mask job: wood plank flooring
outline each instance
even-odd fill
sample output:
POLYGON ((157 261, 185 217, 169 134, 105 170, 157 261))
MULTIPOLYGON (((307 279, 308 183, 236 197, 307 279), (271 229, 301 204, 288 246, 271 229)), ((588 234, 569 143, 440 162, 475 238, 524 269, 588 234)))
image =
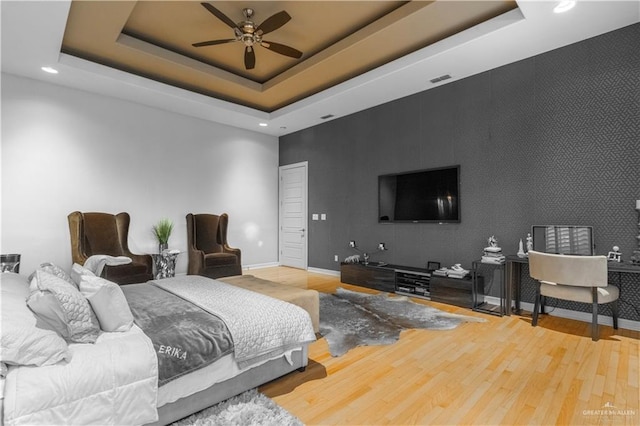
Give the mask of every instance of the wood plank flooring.
MULTIPOLYGON (((594 425, 640 425, 639 354, 640 333, 621 329, 615 332, 611 327, 600 326, 601 338, 597 343, 590 339, 590 324, 542 315, 538 327, 531 327, 531 316, 496 317, 449 305, 414 299, 446 311, 487 318, 487 323, 466 323, 451 331, 405 330, 396 344, 385 346, 359 347, 338 358, 331 357, 325 340, 321 338, 310 346, 310 364, 304 373, 295 372, 261 387, 261 391, 308 425, 594 425)), ((329 293, 340 287, 366 292, 363 288, 340 283, 339 278, 285 267, 249 270, 244 272, 262 278, 329 293)))

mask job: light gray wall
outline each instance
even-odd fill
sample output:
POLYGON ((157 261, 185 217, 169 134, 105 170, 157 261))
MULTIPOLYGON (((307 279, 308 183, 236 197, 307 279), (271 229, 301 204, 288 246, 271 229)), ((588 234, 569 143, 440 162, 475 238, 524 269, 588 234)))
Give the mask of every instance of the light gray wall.
MULTIPOLYGON (((1 253, 22 253, 21 273, 29 274, 40 262, 50 261, 70 268, 71 257, 67 215, 73 211, 128 212, 131 216, 129 244, 133 253, 157 252, 157 244, 151 232, 152 225, 165 216, 176 224, 168 245, 186 251, 186 213, 226 213, 230 214, 229 239, 231 245, 242 249, 244 266, 277 262, 278 224, 278 140, 273 137, 217 124, 115 99, 2 73, 2 190, 1 253)), ((188 256, 184 253, 178 257, 177 273, 186 273, 188 256)))
MULTIPOLYGON (((452 83, 280 138, 280 165, 309 161, 309 213, 327 213, 327 221, 309 221, 309 266, 339 271, 334 253, 342 258, 355 253, 348 248, 348 240, 356 240, 361 247, 372 249, 384 241, 390 251, 373 255, 372 260, 425 268, 427 261, 438 261, 447 266, 458 262, 469 268, 473 260, 479 259, 490 235, 495 235, 504 252, 514 255, 533 224, 570 224, 594 226, 597 253, 605 254, 618 244, 626 261, 635 247, 639 221, 634 203, 640 196, 640 51, 640 24, 452 83), (461 224, 379 224, 377 220, 377 175, 451 165, 461 165, 461 224)), ((623 305, 623 316, 638 319, 640 291, 624 295, 635 308, 623 305)), ((638 288, 638 279, 625 285, 638 288)))

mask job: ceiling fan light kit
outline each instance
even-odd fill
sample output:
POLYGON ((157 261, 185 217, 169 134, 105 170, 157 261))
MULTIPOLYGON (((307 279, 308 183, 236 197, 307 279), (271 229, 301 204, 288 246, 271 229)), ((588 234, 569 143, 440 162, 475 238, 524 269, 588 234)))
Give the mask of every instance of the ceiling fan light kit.
POLYGON ((205 41, 191 44, 194 47, 200 47, 211 46, 235 42, 242 42, 245 46, 244 61, 246 70, 254 69, 256 63, 254 46, 259 45, 276 53, 293 58, 298 59, 302 57, 303 53, 289 46, 261 39, 263 35, 276 30, 286 24, 292 17, 285 11, 278 12, 265 20, 262 24, 256 25, 252 19, 255 10, 248 8, 243 8, 243 14, 246 19, 238 23, 233 22, 230 18, 209 3, 204 2, 200 4, 220 20, 233 29, 235 38, 231 39, 222 39, 205 41))

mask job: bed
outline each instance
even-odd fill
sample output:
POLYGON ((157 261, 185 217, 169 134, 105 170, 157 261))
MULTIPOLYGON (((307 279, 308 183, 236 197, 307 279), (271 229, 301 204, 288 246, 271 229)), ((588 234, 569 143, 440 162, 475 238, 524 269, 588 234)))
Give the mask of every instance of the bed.
MULTIPOLYGON (((12 361, 1 377, 3 424, 56 424, 72 422, 78 424, 167 424, 233 396, 289 373, 306 368, 308 357, 307 347, 315 338, 313 314, 315 292, 296 288, 298 302, 307 308, 263 295, 280 285, 251 277, 229 280, 260 287, 263 293, 247 290, 241 286, 197 276, 184 276, 119 287, 136 321, 126 331, 101 331, 92 343, 71 343, 63 346, 53 332, 35 327, 36 317, 24 301, 31 294, 26 276, 5 273, 1 275, 2 303, 2 365, 12 354, 11 344, 20 344, 23 354, 33 352, 36 359, 42 352, 42 344, 50 353, 52 347, 58 351, 50 362, 30 359, 19 365, 12 361), (146 305, 157 305, 166 310, 192 310, 198 314, 193 321, 199 321, 205 311, 220 310, 214 314, 227 326, 232 344, 231 351, 225 342, 212 344, 207 334, 202 342, 187 334, 186 343, 195 346, 219 346, 216 360, 205 360, 202 367, 191 365, 184 371, 174 371, 167 377, 163 359, 170 358, 180 361, 192 357, 192 349, 181 349, 183 343, 175 344, 157 340, 144 321, 145 316, 154 324, 156 315, 153 311, 141 313, 138 308, 145 305, 141 300, 151 300, 148 292, 155 293, 161 298, 146 305), (33 342, 12 342, 10 337, 30 335, 34 330, 45 335, 33 342), (266 321, 267 317, 282 317, 277 320, 286 325, 274 334, 270 334, 273 327, 266 321), (184 309, 177 305, 172 308, 166 295, 170 295, 193 307, 184 309), (10 322, 18 332, 10 333, 10 322), (238 314, 239 306, 247 315, 238 314)), ((168 327, 160 322, 161 339, 169 338, 168 327)), ((97 315, 100 325, 108 322, 97 315)), ((206 329, 217 330, 217 326, 207 325, 206 329)))

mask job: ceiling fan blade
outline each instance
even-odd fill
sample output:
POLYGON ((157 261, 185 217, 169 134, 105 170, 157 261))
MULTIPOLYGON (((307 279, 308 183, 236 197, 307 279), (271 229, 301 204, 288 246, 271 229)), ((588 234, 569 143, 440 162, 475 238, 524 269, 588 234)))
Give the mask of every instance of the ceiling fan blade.
POLYGON ((262 41, 261 44, 265 48, 280 54, 294 58, 299 59, 303 54, 303 53, 289 46, 273 42, 266 41, 262 41))
POLYGON ((291 17, 286 11, 282 11, 275 14, 268 18, 261 24, 256 28, 256 33, 259 35, 265 34, 273 31, 281 27, 289 21, 291 17))
POLYGON ((248 70, 253 69, 255 66, 255 60, 256 62, 255 53, 253 47, 249 46, 246 46, 244 57, 245 67, 248 70))
POLYGON ((237 30, 237 24, 234 22, 228 17, 223 13, 210 4, 204 2, 200 4, 220 20, 235 30, 236 28, 237 30))
POLYGON ((193 47, 199 47, 216 45, 228 43, 238 41, 235 39, 221 39, 219 40, 214 40, 206 41, 195 43, 192 44, 193 47))

